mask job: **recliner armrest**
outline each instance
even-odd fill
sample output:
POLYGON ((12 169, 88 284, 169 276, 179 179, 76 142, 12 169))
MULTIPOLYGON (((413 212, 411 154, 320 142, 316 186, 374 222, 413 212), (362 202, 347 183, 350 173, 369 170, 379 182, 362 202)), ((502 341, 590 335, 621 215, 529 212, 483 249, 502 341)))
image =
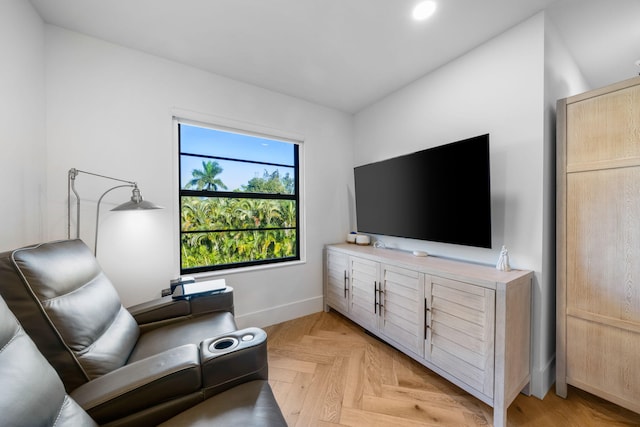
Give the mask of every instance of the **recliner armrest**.
POLYGON ((182 299, 174 300, 170 295, 132 306, 127 308, 139 325, 147 325, 159 322, 165 322, 172 319, 179 319, 183 317, 192 315, 195 316, 211 312, 220 311, 226 311, 234 313, 233 288, 229 287, 217 294, 195 296, 188 299, 182 299))
POLYGON ((268 380, 267 335, 262 329, 251 327, 205 340, 201 343, 200 352, 202 371, 203 387, 205 391, 205 399, 244 382, 255 380, 268 380))
POLYGON ((170 296, 166 296, 126 308, 132 315, 138 324, 141 325, 162 321, 169 319, 187 316, 191 314, 191 308, 188 300, 173 300, 170 296))
POLYGON ((193 344, 187 344, 126 365, 80 386, 70 394, 77 403, 100 425, 159 404, 171 399, 187 395, 199 391, 202 383, 199 348, 193 344))
POLYGON ((191 311, 193 315, 197 315, 217 311, 227 311, 234 314, 234 309, 233 288, 228 286, 224 290, 211 294, 207 294, 190 297, 189 301, 191 306, 191 311))

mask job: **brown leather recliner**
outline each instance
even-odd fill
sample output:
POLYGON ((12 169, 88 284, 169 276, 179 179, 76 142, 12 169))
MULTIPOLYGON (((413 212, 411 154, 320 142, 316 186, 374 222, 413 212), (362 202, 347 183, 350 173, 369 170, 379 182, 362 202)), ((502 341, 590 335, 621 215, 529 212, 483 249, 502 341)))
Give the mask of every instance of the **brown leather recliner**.
POLYGON ((175 301, 169 296, 124 309, 116 291, 88 247, 80 240, 65 240, 41 244, 0 254, 0 294, 40 351, 59 374, 67 391, 98 424, 129 425, 148 425, 157 424, 214 395, 246 382, 268 379, 266 333, 258 328, 237 329, 233 314, 233 293, 231 288, 220 294, 175 301))
MULTIPOLYGON (((74 427, 97 426, 96 422, 67 394, 57 373, 42 355, 7 306, 0 297, 0 382, 4 390, 0 394, 0 424, 4 426, 21 427, 44 426, 65 426, 74 427)), ((162 426, 170 427, 183 426, 287 426, 267 380, 254 380, 242 384, 214 396, 167 420, 162 426)), ((154 425, 140 420, 138 426, 154 425)))

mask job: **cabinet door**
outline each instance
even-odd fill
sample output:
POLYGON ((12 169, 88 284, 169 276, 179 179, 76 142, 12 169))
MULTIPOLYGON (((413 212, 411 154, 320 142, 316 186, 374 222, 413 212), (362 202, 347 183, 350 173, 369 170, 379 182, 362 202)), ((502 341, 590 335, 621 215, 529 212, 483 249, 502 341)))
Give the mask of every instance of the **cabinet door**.
POLYGON ((425 358, 440 368, 487 396, 493 399, 494 359, 495 301, 495 290, 439 277, 429 276, 425 287, 427 336, 425 343, 425 358))
POLYGON ((362 326, 371 330, 377 330, 378 314, 378 306, 377 291, 379 284, 379 279, 380 263, 373 261, 350 256, 349 261, 349 269, 350 287, 351 293, 349 301, 349 313, 351 318, 362 326))
POLYGON ((640 411, 640 287, 637 280, 640 274, 640 220, 640 166, 586 172, 568 175, 567 215, 569 219, 567 230, 565 307, 566 321, 566 379, 570 383, 635 411, 640 411))
POLYGON ((381 332, 391 340, 404 347, 412 352, 422 356, 423 352, 423 340, 424 312, 422 308, 424 281, 424 275, 415 271, 388 265, 382 265, 382 285, 379 291, 378 299, 381 310, 379 310, 381 332))
POLYGON ((638 280, 640 273, 640 220, 638 214, 640 210, 640 81, 636 78, 559 102, 558 141, 558 183, 557 334, 556 392, 565 398, 570 384, 640 413, 640 287, 638 280))
POLYGON ((326 278, 327 276, 326 290, 327 304, 345 313, 348 313, 348 297, 349 291, 348 280, 349 256, 340 252, 328 250, 326 256, 326 278))

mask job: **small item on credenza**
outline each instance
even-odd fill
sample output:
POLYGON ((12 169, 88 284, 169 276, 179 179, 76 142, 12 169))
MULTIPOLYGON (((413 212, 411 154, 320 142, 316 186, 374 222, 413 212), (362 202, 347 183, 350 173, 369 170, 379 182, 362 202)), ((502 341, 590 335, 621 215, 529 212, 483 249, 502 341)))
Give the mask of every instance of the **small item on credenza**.
POLYGON ((427 257, 429 254, 425 251, 414 250, 413 253, 414 256, 419 257, 427 257))
POLYGON ((365 235, 358 234, 356 237, 356 244, 359 245, 363 246, 370 245, 371 241, 369 236, 365 235))
POLYGON ((359 234, 355 232, 352 232, 347 235, 347 243, 355 244, 360 245, 370 245, 371 241, 370 237, 366 235, 359 234))
POLYGON ((386 248, 386 246, 385 242, 379 239, 375 241, 373 245, 374 248, 386 248))
POLYGON ((509 258, 508 251, 504 245, 503 244, 500 254, 496 267, 497 270, 506 271, 510 271, 511 269, 509 263, 509 258))

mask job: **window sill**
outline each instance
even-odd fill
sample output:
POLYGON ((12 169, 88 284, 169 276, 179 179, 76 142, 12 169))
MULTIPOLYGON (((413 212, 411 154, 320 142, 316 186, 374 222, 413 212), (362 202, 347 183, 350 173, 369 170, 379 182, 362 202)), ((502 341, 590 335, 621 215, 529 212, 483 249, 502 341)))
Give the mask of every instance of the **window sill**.
POLYGON ((202 272, 190 274, 187 274, 188 276, 204 280, 219 278, 222 276, 226 276, 238 274, 249 273, 266 270, 291 267, 306 264, 306 260, 299 260, 261 265, 244 267, 232 268, 207 272, 202 272))

